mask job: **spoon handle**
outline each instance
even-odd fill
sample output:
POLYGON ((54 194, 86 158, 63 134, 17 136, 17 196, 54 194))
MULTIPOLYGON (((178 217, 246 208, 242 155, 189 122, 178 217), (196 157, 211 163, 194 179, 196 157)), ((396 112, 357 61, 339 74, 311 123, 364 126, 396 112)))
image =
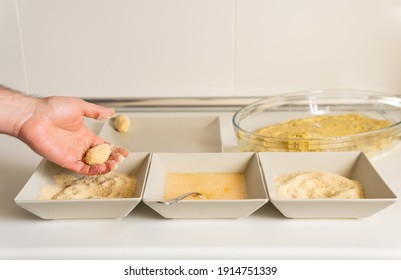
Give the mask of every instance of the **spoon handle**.
POLYGON ((179 203, 180 201, 189 196, 194 195, 203 195, 197 192, 190 192, 168 200, 162 201, 158 201, 156 202, 168 205, 171 205, 179 203))

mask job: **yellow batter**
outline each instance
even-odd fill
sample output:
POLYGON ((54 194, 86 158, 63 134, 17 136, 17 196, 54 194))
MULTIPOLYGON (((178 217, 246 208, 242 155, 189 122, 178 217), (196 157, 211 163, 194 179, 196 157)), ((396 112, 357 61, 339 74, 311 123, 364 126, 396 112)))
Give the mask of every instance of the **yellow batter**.
POLYGON ((192 196, 185 198, 190 200, 203 199, 210 199, 214 200, 225 199, 247 199, 247 192, 244 174, 242 173, 167 173, 165 179, 164 191, 163 198, 167 200, 189 192, 195 191, 204 195, 202 197, 196 196, 192 196))

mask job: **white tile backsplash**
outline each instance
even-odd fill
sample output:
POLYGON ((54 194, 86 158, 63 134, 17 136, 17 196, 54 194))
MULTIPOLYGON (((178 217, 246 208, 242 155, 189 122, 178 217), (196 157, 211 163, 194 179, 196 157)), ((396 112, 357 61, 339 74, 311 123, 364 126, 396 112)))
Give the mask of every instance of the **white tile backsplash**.
POLYGON ((17 11, 14 0, 0 0, 0 84, 26 91, 28 90, 27 85, 26 77, 24 69, 23 53, 21 47, 20 34, 19 32, 17 11))
POLYGON ((24 90, 43 95, 64 95, 88 97, 167 97, 256 96, 271 95, 307 89, 328 88, 357 88, 399 94, 401 87, 401 0, 152 0, 0 0, 0 33, 3 39, 0 45, 0 82, 24 90))
POLYGON ((222 95, 227 96, 232 95, 232 81, 233 0, 186 0, 135 0, 95 0, 87 1, 75 0, 69 1, 19 0, 20 5, 22 33, 24 40, 31 89, 36 92, 91 96, 124 96, 129 95, 152 96, 222 95))
POLYGON ((239 96, 248 95, 262 95, 320 88, 352 88, 391 92, 396 93, 401 89, 401 1, 383 0, 370 0, 366 1, 346 0, 327 1, 315 0, 290 1, 274 0, 237 0, 236 19, 235 94, 239 96))

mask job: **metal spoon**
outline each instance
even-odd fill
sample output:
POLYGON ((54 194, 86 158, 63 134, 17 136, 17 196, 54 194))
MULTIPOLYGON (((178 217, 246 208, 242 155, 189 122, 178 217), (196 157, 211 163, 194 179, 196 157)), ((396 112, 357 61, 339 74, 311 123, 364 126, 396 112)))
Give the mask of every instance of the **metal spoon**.
POLYGON ((157 201, 157 203, 159 203, 167 205, 173 205, 178 203, 185 198, 192 195, 196 195, 201 197, 205 197, 204 195, 198 192, 190 192, 179 196, 178 197, 167 200, 161 201, 157 201))

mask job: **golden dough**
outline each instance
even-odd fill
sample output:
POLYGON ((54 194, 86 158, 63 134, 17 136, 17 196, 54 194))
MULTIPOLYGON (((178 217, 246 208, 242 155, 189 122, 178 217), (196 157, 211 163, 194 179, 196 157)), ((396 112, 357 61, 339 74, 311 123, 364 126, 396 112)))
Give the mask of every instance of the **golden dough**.
POLYGON ((85 162, 90 165, 101 164, 107 161, 112 151, 112 147, 109 144, 105 143, 106 144, 101 144, 96 146, 89 149, 84 159, 85 162))
POLYGON ((299 119, 294 119, 276 124, 267 126, 256 131, 256 134, 268 137, 273 137, 295 139, 307 139, 344 136, 362 133, 380 129, 391 125, 391 122, 384 120, 379 120, 362 116, 362 115, 356 113, 352 114, 332 115, 315 116, 299 119))
POLYGON ((122 133, 124 133, 128 131, 130 126, 130 120, 126 115, 122 114, 123 115, 119 115, 114 118, 113 125, 116 130, 122 133))
POLYGON ((387 134, 380 137, 375 136, 375 138, 365 134, 364 133, 381 129, 391 125, 391 121, 369 118, 357 113, 351 113, 347 114, 315 116, 297 119, 293 119, 279 123, 266 126, 256 130, 252 136, 245 136, 238 132, 238 139, 243 139, 241 150, 246 151, 277 151, 284 150, 293 152, 312 151, 331 151, 360 150, 364 152, 369 156, 373 155, 394 143, 392 141, 392 136, 387 134), (353 141, 345 141, 347 135, 362 134, 353 141), (339 139, 339 137, 344 137, 344 139, 339 139), (324 138, 331 138, 325 140, 324 138))

